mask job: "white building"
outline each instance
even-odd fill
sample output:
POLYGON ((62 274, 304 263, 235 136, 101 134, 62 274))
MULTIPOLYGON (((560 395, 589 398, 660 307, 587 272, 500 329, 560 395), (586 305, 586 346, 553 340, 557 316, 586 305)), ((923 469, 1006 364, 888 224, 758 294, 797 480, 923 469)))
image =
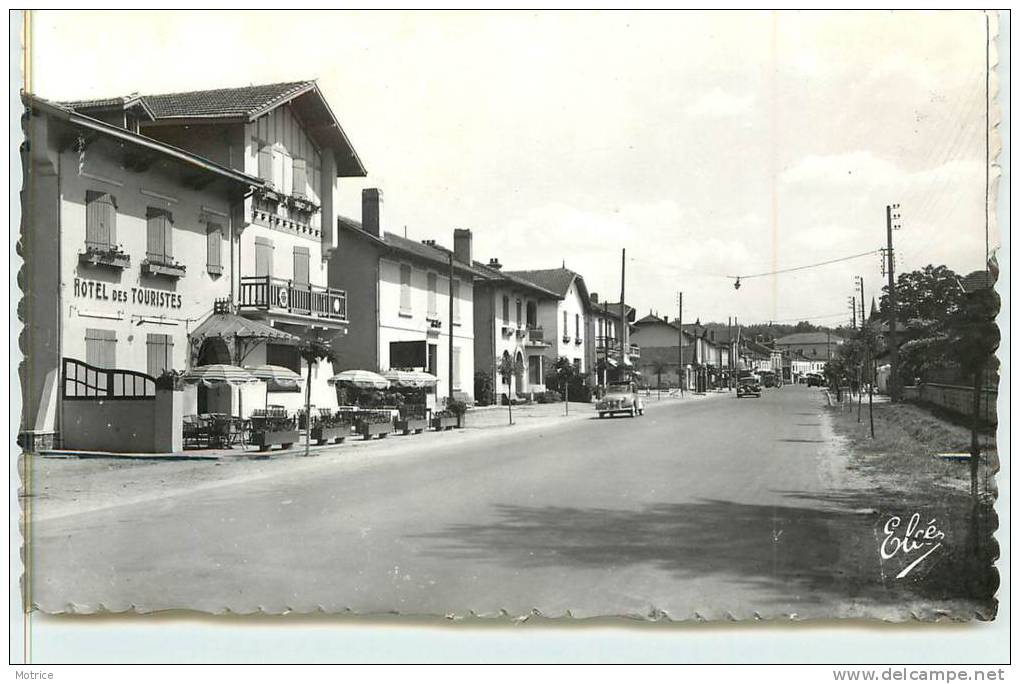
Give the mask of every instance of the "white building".
POLYGON ((548 361, 545 355, 555 342, 555 330, 548 331, 540 322, 541 308, 552 310, 560 299, 557 294, 527 280, 503 271, 498 259, 490 259, 488 266, 475 262, 474 266, 485 274, 485 278, 476 279, 474 290, 475 324, 475 370, 487 373, 496 396, 523 398, 545 391, 545 373, 548 361), (517 372, 511 377, 508 387, 498 369, 505 358, 516 362, 517 372))
MULTIPOLYGON (((237 313, 284 333, 278 340, 249 346, 242 355, 217 335, 207 335, 195 344, 193 364, 222 363, 251 366, 267 363, 286 366, 306 377, 307 368, 293 344, 295 338, 317 337, 330 342, 345 333, 348 322, 346 292, 327 287, 327 260, 336 246, 335 196, 339 191, 338 178, 366 175, 363 166, 314 80, 235 88, 130 97, 68 104, 77 111, 101 118, 263 181, 238 209, 223 255, 229 277, 229 297, 237 313)), ((200 390, 197 409, 247 413, 266 402, 265 387, 252 386, 240 394, 200 390)), ((336 391, 326 382, 333 372, 329 364, 313 363, 310 401, 318 408, 337 407, 336 391)), ((272 392, 268 402, 294 409, 303 405, 303 392, 272 392)))
POLYGON ((418 242, 382 230, 380 223, 382 195, 378 189, 365 189, 363 193, 362 222, 344 218, 338 222, 343 248, 333 255, 329 267, 331 285, 349 291, 353 305, 361 310, 361 317, 354 320, 350 334, 336 344, 340 357, 335 370, 356 368, 383 371, 390 369, 419 369, 438 377, 434 398, 440 403, 451 395, 470 399, 473 392, 474 353, 474 319, 473 286, 475 279, 484 275, 471 264, 471 232, 466 230, 454 230, 454 250, 443 247, 433 240, 418 242))
POLYGON ((555 294, 557 299, 546 299, 538 301, 537 322, 544 332, 544 339, 550 343, 542 352, 548 368, 559 358, 566 358, 576 365, 583 375, 588 373, 594 349, 594 340, 588 339, 591 300, 587 288, 581 275, 565 268, 506 272, 510 276, 521 279, 555 294))

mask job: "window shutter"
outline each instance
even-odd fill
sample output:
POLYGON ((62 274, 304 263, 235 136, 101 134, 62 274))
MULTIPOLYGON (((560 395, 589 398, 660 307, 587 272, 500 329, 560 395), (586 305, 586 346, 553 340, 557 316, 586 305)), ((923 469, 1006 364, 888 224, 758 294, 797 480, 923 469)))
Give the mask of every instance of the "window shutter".
POLYGON ((436 300, 437 288, 437 274, 430 272, 427 276, 427 313, 431 316, 435 316, 437 313, 437 304, 436 300))
POLYGON ((268 240, 260 241, 262 239, 257 239, 256 243, 255 264, 255 272, 256 276, 272 276, 273 246, 268 240))
POLYGON ((299 197, 307 197, 307 183, 306 160, 294 158, 293 161, 293 185, 292 194, 299 197))
POLYGON ((103 359, 103 367, 110 369, 116 368, 116 335, 114 331, 104 330, 103 351, 102 357, 103 359))
POLYGON ((87 246, 108 247, 115 243, 116 234, 115 230, 116 216, 115 198, 106 193, 91 190, 86 192, 86 242, 87 246))
POLYGON ((221 273, 221 258, 222 228, 216 224, 208 224, 207 229, 207 266, 210 273, 218 274, 221 273))
POLYGON ((452 350, 451 364, 452 376, 452 389, 460 389, 460 348, 454 347, 452 350))
POLYGON ((165 211, 163 214, 163 221, 162 225, 163 233, 163 258, 168 261, 172 260, 173 254, 172 242, 173 228, 173 218, 171 212, 165 211))
POLYGON ((293 159, 287 155, 281 154, 282 180, 282 192, 289 194, 294 194, 293 169, 293 159))
POLYGON ((163 216, 159 209, 147 208, 147 258, 151 260, 158 261, 162 259, 164 246, 163 229, 163 216))
POLYGON ((273 180, 272 169, 272 151, 270 146, 263 143, 259 146, 258 163, 258 175, 260 179, 271 182, 273 180))
POLYGON ((161 373, 161 351, 162 344, 160 339, 160 335, 149 333, 146 340, 147 360, 147 373, 154 377, 158 377, 161 373))
POLYGON ((411 311, 411 267, 406 265, 400 265, 400 280, 401 284, 400 299, 400 309, 406 311, 411 311))
POLYGON ((283 153, 274 147, 271 147, 272 171, 272 181, 276 189, 282 192, 284 187, 284 160, 283 153))
POLYGON ((85 335, 85 343, 86 349, 85 360, 86 364, 97 367, 102 365, 100 345, 101 342, 98 329, 86 328, 85 335))
POLYGON ((100 244, 100 229, 103 219, 103 210, 98 200, 102 193, 90 190, 86 192, 86 245, 89 246, 100 244))
POLYGON ((298 284, 307 285, 309 282, 309 266, 310 254, 308 248, 304 247, 294 247, 293 256, 293 281, 298 284))
POLYGON ((102 198, 103 220, 103 224, 107 246, 112 246, 116 244, 116 199, 111 195, 107 194, 102 198))
POLYGON ((453 299, 453 317, 454 321, 460 321, 460 294, 461 284, 459 280, 455 279, 451 283, 451 296, 453 299))

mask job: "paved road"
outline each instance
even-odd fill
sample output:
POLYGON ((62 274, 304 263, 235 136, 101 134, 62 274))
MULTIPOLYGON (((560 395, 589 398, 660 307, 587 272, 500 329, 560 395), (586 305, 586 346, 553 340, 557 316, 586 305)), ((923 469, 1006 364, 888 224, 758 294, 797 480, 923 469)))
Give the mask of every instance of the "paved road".
POLYGON ((101 605, 113 610, 189 607, 215 611, 343 610, 424 614, 475 614, 620 615, 721 618, 790 614, 824 616, 849 611, 849 598, 874 572, 847 540, 872 536, 872 521, 836 495, 843 487, 843 458, 828 435, 819 391, 787 386, 755 400, 726 395, 695 403, 652 402, 644 417, 573 421, 529 431, 501 430, 474 440, 433 441, 427 450, 353 469, 335 466, 297 469, 287 474, 39 522, 34 529, 35 603, 51 611, 101 605))

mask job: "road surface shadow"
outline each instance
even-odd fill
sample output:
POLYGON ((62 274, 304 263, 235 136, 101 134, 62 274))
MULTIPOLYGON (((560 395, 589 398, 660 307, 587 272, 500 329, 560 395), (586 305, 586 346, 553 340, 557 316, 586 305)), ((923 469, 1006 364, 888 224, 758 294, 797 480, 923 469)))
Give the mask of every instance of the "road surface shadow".
MULTIPOLYGON (((452 525, 440 532, 415 537, 431 541, 424 553, 449 559, 489 562, 505 567, 615 570, 643 564, 673 574, 679 580, 709 576, 743 584, 798 603, 824 606, 856 601, 900 604, 917 599, 971 599, 991 597, 995 589, 986 580, 973 585, 959 581, 945 581, 946 572, 918 576, 940 578, 936 581, 897 581, 879 555, 881 515, 852 498, 837 499, 816 505, 757 505, 710 499, 684 503, 661 503, 634 510, 545 506, 496 505, 490 522, 452 525)), ((810 496, 791 491, 790 496, 809 503, 810 496)), ((948 568, 951 574, 960 570, 958 564, 948 568)))

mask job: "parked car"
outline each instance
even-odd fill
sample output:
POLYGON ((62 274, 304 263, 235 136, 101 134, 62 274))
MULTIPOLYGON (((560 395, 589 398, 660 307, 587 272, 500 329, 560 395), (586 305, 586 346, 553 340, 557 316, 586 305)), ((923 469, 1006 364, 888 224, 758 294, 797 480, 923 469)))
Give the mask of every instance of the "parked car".
POLYGON ((633 383, 608 384, 605 396, 596 402, 596 411, 599 418, 616 414, 626 414, 632 417, 643 414, 643 402, 636 392, 633 383))
POLYGON ((738 385, 737 390, 737 398, 752 396, 757 398, 761 398, 761 386, 758 381, 751 378, 743 378, 738 385))
POLYGON ((808 373, 806 376, 806 382, 809 387, 820 386, 818 387, 824 386, 824 379, 821 374, 813 373, 808 373))

